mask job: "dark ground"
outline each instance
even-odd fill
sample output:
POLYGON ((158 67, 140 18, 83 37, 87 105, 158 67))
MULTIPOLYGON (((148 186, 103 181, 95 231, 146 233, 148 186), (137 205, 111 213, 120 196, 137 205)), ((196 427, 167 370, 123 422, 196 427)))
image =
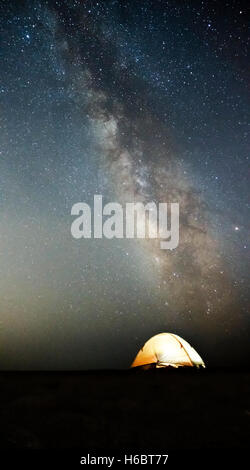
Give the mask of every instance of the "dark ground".
POLYGON ((1 398, 0 413, 0 449, 70 449, 74 448, 95 449, 134 449, 149 450, 166 449, 170 450, 187 449, 246 449, 249 443, 250 427, 250 371, 214 370, 178 370, 174 371, 158 370, 145 371, 132 370, 128 371, 60 372, 0 372, 0 394, 1 398))

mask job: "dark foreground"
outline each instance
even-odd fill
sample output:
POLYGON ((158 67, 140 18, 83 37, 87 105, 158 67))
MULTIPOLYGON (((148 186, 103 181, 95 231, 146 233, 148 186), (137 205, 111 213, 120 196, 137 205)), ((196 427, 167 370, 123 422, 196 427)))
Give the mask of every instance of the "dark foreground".
POLYGON ((0 449, 111 449, 115 450, 138 449, 146 451, 164 449, 170 451, 185 449, 209 450, 218 449, 233 449, 244 450, 249 446, 250 418, 250 373, 245 371, 216 371, 212 370, 192 371, 184 370, 170 371, 162 370, 140 371, 73 372, 40 373, 36 372, 0 372, 0 394, 1 398, 0 411, 0 449))

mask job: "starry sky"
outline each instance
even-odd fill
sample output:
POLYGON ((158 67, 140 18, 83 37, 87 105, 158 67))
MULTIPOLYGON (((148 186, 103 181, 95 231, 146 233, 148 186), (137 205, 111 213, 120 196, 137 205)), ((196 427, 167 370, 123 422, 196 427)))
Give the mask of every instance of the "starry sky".
POLYGON ((0 254, 0 368, 5 369, 60 369, 127 368, 141 346, 152 335, 165 331, 180 334, 195 347, 209 366, 247 364, 249 355, 249 122, 247 3, 233 0, 227 2, 209 1, 186 2, 151 0, 77 0, 21 1, 1 0, 0 5, 0 254), (93 194, 102 194, 104 202, 178 202, 180 206, 180 243, 175 251, 162 250, 155 240, 104 239, 74 240, 71 235, 71 205, 81 201, 93 205, 93 194))

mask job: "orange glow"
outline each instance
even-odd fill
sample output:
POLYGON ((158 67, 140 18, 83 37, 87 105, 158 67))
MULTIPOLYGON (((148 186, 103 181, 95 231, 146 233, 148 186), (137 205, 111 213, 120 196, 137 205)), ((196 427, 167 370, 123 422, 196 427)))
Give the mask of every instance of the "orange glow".
POLYGON ((132 367, 137 367, 155 363, 157 368, 170 366, 174 367, 193 366, 199 367, 200 366, 205 367, 205 364, 197 352, 184 340, 177 335, 169 333, 161 333, 149 339, 138 353, 131 366, 132 367))

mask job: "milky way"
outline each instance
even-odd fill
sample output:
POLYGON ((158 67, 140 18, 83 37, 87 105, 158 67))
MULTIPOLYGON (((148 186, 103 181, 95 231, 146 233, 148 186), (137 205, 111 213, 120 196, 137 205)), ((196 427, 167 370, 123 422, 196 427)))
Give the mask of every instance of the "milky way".
POLYGON ((205 360, 213 364, 243 357, 247 349, 248 320, 247 255, 249 192, 247 179, 248 155, 247 72, 245 7, 238 2, 221 19, 215 3, 194 7, 162 2, 83 2, 71 1, 17 5, 14 1, 3 14, 2 131, 3 140, 0 183, 2 190, 1 206, 3 210, 1 248, 2 264, 7 267, 1 277, 3 292, 1 307, 5 347, 3 367, 126 367, 137 348, 150 336, 161 331, 173 331, 193 342, 205 360), (80 201, 92 204, 94 194, 103 194, 105 201, 130 202, 178 202, 180 206, 180 242, 176 251, 161 250, 157 240, 73 240, 70 235, 70 211, 72 204, 80 201))

